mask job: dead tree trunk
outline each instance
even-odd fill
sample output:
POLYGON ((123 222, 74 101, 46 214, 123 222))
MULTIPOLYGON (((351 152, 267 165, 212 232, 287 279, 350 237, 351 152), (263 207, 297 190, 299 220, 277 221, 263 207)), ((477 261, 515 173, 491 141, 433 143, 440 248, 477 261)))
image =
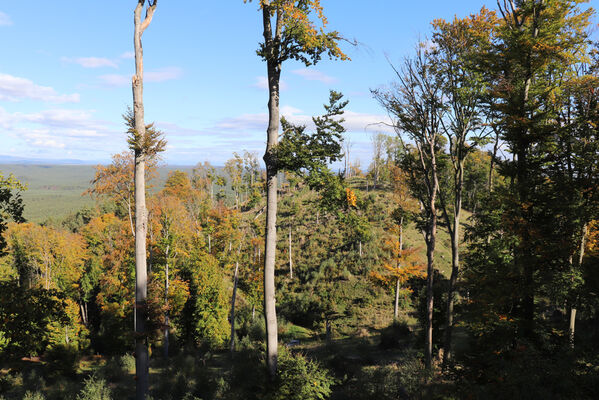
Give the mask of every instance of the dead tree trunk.
MULTIPOLYGON (((149 359, 147 341, 147 336, 145 331, 147 290, 146 233, 147 235, 147 217, 145 193, 145 172, 146 154, 142 151, 135 150, 135 267, 136 275, 135 298, 135 329, 136 381, 136 400, 145 400, 149 387, 149 359)), ((141 38, 144 30, 150 25, 158 0, 150 1, 143 22, 141 16, 145 0, 138 0, 134 13, 134 24, 135 74, 132 81, 134 126, 137 136, 145 139, 146 129, 144 118, 143 91, 143 54, 141 38)))
POLYGON ((231 327, 230 350, 232 354, 235 349, 235 314, 236 294, 238 282, 238 277, 239 263, 237 260, 234 275, 233 290, 232 294, 230 319, 231 327))

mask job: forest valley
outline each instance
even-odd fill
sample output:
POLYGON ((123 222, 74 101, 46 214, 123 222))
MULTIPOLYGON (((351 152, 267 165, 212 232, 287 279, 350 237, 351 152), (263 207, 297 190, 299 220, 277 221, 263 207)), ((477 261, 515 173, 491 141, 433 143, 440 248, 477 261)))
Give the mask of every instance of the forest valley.
POLYGON ((371 133, 372 161, 366 170, 350 159, 343 117, 348 100, 333 90, 321 114, 309 126, 298 126, 279 115, 279 80, 283 62, 291 58, 311 66, 323 56, 348 61, 338 44, 346 42, 338 32, 328 32, 320 1, 259 0, 265 36, 257 52, 266 63, 269 80, 269 127, 264 169, 254 153, 235 154, 222 168, 199 162, 190 173, 172 170, 164 185, 153 186, 168 136, 143 120, 141 35, 151 22, 158 3, 139 0, 135 13, 136 74, 133 80, 134 104, 124 115, 130 151, 114 155, 110 165, 99 165, 85 195, 94 197, 96 205, 41 224, 24 221, 21 194, 27 183, 0 174, 0 399, 7 399, 449 399, 599 399, 599 46, 591 41, 593 11, 578 0, 535 0, 499 1, 495 11, 484 8, 468 17, 433 21, 431 39, 418 43, 412 55, 389 69, 396 74, 393 84, 372 89, 372 96, 390 116, 397 135, 371 133), (338 173, 330 167, 345 164, 338 173))

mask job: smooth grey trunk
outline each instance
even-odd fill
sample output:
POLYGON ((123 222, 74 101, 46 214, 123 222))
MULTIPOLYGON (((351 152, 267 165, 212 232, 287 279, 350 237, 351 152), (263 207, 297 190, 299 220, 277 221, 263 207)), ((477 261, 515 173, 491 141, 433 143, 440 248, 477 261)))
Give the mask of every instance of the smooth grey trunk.
POLYGON ((288 237, 289 247, 288 249, 289 253, 289 273, 290 279, 293 279, 293 270, 292 251, 292 235, 291 224, 289 227, 289 233, 288 237))
POLYGON ((433 321, 434 294, 433 290, 434 266, 434 255, 436 242, 437 226, 437 217, 436 200, 439 187, 435 151, 435 144, 434 140, 429 140, 429 155, 431 159, 431 164, 430 168, 431 172, 429 199, 429 224, 426 236, 427 258, 427 324, 425 344, 425 356, 426 368, 430 370, 432 366, 433 321))
POLYGON ((211 236, 209 232, 208 237, 208 253, 211 254, 211 236))
POLYGON ((165 303, 166 307, 165 312, 164 340, 164 354, 165 360, 169 358, 169 313, 169 304, 168 300, 169 288, 169 257, 170 245, 167 245, 165 253, 166 258, 165 269, 165 303))
POLYGON ((395 294, 394 311, 394 321, 395 323, 398 319, 399 299, 400 284, 400 280, 398 277, 396 280, 395 294))
MULTIPOLYGON (((145 193, 145 171, 146 155, 140 151, 135 151, 135 173, 134 177, 135 185, 135 272, 135 337, 136 375, 136 400, 145 400, 149 390, 149 359, 145 324, 147 316, 146 304, 147 298, 147 276, 146 249, 147 217, 145 193)), ((142 23, 141 15, 145 0, 139 0, 134 12, 134 26, 135 74, 132 79, 134 126, 138 135, 143 138, 146 133, 144 118, 143 91, 143 54, 141 38, 144 31, 150 23, 156 7, 156 0, 147 9, 145 18, 142 23)))
POLYGON ((452 256, 452 271, 450 276, 446 308, 446 315, 445 334, 443 352, 443 368, 450 362, 452 355, 452 348, 451 350, 454 318, 455 289, 459 272, 459 251, 460 229, 464 167, 464 159, 457 161, 457 168, 455 178, 455 183, 454 210, 453 221, 450 220, 448 212, 444 207, 443 215, 445 216, 450 235, 452 256))
POLYGON ((499 147, 499 132, 495 131, 495 139, 492 156, 490 162, 489 174, 488 179, 488 191, 490 192, 492 191, 493 183, 493 177, 495 165, 495 161, 499 147))
MULTIPOLYGON (((575 332, 576 316, 577 310, 574 306, 570 308, 569 325, 569 337, 570 345, 573 349, 574 347, 575 332)), ((578 266, 579 270, 582 266, 582 262, 583 262, 586 244, 587 235, 588 233, 587 224, 585 223, 582 229, 582 235, 579 249, 578 266)))
MULTIPOLYGON (((394 321, 398 321, 399 299, 400 284, 400 280, 398 277, 396 280, 395 296, 394 309, 394 321)), ((403 250, 403 216, 400 220, 399 231, 399 252, 398 256, 401 257, 403 250)), ((397 268, 401 267, 399 260, 398 262, 397 268)))
POLYGON ((235 314, 236 294, 238 282, 238 277, 239 263, 237 260, 234 275, 233 289, 231 303, 231 310, 230 319, 231 327, 230 350, 232 354, 235 349, 235 314))
POLYGON ((274 150, 278 142, 279 120, 279 91, 281 67, 277 48, 282 37, 282 29, 281 12, 276 12, 276 23, 274 37, 271 22, 271 14, 272 6, 269 0, 265 0, 262 5, 264 34, 268 77, 269 97, 268 105, 269 117, 267 132, 267 145, 264 157, 266 168, 267 203, 266 210, 266 224, 264 270, 264 310, 266 330, 266 360, 270 378, 275 379, 277 371, 278 341, 275 290, 276 225, 277 215, 277 162, 274 150))
POLYGON ((363 242, 359 241, 359 257, 362 258, 362 243, 363 242))

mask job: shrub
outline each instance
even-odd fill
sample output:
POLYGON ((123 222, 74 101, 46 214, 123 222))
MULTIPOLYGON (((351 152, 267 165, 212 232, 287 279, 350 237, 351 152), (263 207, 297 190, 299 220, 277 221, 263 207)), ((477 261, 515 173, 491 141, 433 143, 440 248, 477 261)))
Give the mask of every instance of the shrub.
POLYGON ((295 354, 284 351, 280 353, 278 361, 278 373, 276 389, 269 397, 270 400, 320 400, 327 399, 332 393, 331 387, 335 382, 334 378, 329 374, 328 370, 324 369, 317 363, 300 354, 295 354))
POLYGON ((406 344, 406 342, 410 339, 411 333, 410 329, 408 325, 405 321, 398 321, 400 322, 395 322, 386 328, 381 331, 380 338, 380 342, 379 346, 384 349, 399 348, 406 344))
POLYGON ((79 364, 79 356, 77 348, 71 345, 61 344, 53 347, 46 352, 46 360, 54 374, 60 375, 73 376, 76 374, 79 364))
POLYGON ((129 373, 133 373, 134 372, 136 367, 135 360, 134 356, 130 354, 126 354, 122 356, 121 356, 119 360, 119 363, 121 367, 123 372, 129 373))
POLYGON ((105 380, 96 378, 95 376, 91 376, 85 381, 84 386, 80 393, 76 397, 77 400, 111 400, 111 393, 109 388, 105 380))
POLYGON ((39 392, 33 392, 27 391, 24 396, 23 399, 24 400, 45 400, 45 397, 39 392))

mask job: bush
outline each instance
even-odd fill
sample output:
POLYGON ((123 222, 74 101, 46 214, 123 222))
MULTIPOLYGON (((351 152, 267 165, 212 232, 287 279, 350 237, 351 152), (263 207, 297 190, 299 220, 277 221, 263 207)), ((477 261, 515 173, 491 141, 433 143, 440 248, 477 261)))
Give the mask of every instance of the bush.
POLYGON ((27 391, 24 396, 23 399, 24 400, 45 400, 45 397, 39 392, 33 392, 27 391))
POLYGON ((295 355, 284 351, 279 354, 278 365, 278 373, 276 389, 269 397, 270 400, 320 400, 327 399, 332 393, 331 386, 335 385, 335 380, 326 369, 322 368, 319 364, 311 360, 300 354, 295 355))
POLYGON ((111 400, 111 393, 109 388, 105 380, 96 378, 95 376, 91 376, 86 380, 83 388, 76 398, 78 400, 111 400))
POLYGON ((79 356, 77 348, 71 345, 60 344, 53 347, 47 351, 45 357, 53 374, 69 376, 73 376, 76 374, 79 364, 79 356))
POLYGON ((119 360, 119 363, 123 372, 129 373, 133 373, 135 371, 136 365, 136 361, 133 355, 129 354, 124 354, 126 355, 121 356, 119 360))
POLYGON ((380 342, 379 346, 384 349, 400 348, 406 344, 409 340, 411 336, 411 331, 408 325, 405 321, 398 321, 389 326, 381 331, 380 338, 380 342))

